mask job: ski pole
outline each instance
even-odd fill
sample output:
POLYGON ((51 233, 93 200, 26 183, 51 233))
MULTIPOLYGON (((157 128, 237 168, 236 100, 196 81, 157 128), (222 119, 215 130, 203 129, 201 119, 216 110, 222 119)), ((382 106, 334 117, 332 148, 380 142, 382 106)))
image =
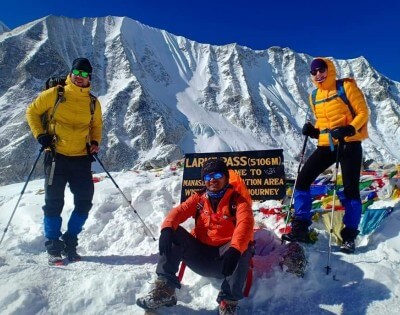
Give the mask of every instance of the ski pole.
POLYGON ((328 257, 326 269, 326 274, 328 275, 329 274, 331 269, 330 264, 332 248, 332 243, 333 223, 333 219, 335 207, 335 202, 337 191, 337 181, 339 162, 339 155, 341 150, 342 144, 342 139, 339 139, 339 142, 337 148, 336 158, 335 171, 334 188, 332 200, 332 205, 330 222, 329 239, 328 257))
POLYGON ((39 151, 39 153, 33 165, 21 192, 18 200, 16 204, 9 220, 4 231, 0 241, 0 246, 3 240, 14 215, 22 197, 24 193, 28 183, 34 170, 39 159, 44 149, 44 147, 42 146, 39 151))
POLYGON ((153 240, 156 241, 156 239, 153 235, 151 231, 148 227, 144 222, 136 210, 132 205, 131 202, 125 195, 120 188, 111 175, 107 170, 99 158, 98 157, 96 152, 93 156, 96 160, 98 162, 109 177, 116 187, 125 200, 129 205, 133 211, 137 216, 149 234, 150 238, 151 236, 153 240))

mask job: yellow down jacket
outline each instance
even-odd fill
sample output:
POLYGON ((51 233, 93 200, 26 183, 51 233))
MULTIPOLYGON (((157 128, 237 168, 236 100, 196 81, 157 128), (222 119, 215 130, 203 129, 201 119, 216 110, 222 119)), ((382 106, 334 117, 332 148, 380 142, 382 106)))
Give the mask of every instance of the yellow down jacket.
POLYGON ((346 79, 343 86, 347 97, 356 114, 354 119, 348 107, 340 97, 330 98, 337 94, 336 85, 336 70, 332 61, 328 59, 317 57, 323 59, 326 63, 328 67, 328 72, 326 80, 321 83, 313 81, 318 90, 316 96, 316 102, 323 101, 315 105, 313 105, 312 96, 309 97, 309 102, 316 119, 315 127, 322 131, 319 136, 318 143, 319 146, 329 146, 329 131, 337 127, 352 125, 356 131, 356 135, 349 137, 345 137, 345 142, 360 141, 368 137, 367 124, 369 117, 369 111, 363 94, 356 84, 354 80, 350 79, 346 79), (332 98, 325 102, 324 99, 332 98))
MULTIPOLYGON (((57 139, 56 142, 56 152, 68 156, 80 156, 87 155, 86 143, 92 141, 96 141, 100 144, 102 136, 102 115, 101 106, 98 100, 96 100, 95 108, 92 121, 91 108, 90 87, 82 88, 73 84, 68 75, 64 89, 64 94, 65 100, 59 104, 54 114, 54 118, 50 123, 48 134, 55 134, 57 139)), ((57 97, 57 87, 42 91, 37 98, 29 105, 26 111, 26 117, 34 137, 36 138, 41 134, 45 133, 42 124, 41 116, 47 112, 48 117, 53 110, 57 97)))

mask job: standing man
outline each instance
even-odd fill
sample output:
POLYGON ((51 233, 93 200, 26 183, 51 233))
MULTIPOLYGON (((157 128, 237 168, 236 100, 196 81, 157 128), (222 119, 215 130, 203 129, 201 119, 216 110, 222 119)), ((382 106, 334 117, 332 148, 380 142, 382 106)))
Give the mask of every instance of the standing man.
POLYGON ((238 300, 243 299, 243 289, 253 250, 253 235, 254 219, 251 206, 245 198, 237 193, 229 183, 229 170, 222 159, 209 159, 204 163, 201 173, 201 177, 205 184, 205 189, 201 190, 190 197, 184 202, 171 210, 162 224, 159 242, 159 250, 160 254, 156 272, 158 276, 154 289, 145 296, 137 299, 137 305, 146 309, 154 309, 164 306, 171 306, 177 303, 175 289, 181 287, 176 275, 181 261, 185 262, 188 267, 202 276, 222 279, 221 288, 217 298, 219 305, 219 314, 236 314, 238 300), (195 219, 195 229, 190 233, 180 225, 191 217, 195 219))
POLYGON ((312 202, 311 198, 310 187, 319 174, 328 168, 336 161, 337 151, 341 168, 344 187, 344 196, 341 202, 345 208, 345 214, 343 218, 344 228, 341 232, 343 242, 341 248, 342 252, 351 253, 355 252, 355 240, 359 232, 358 227, 361 217, 362 207, 359 190, 359 185, 362 157, 362 149, 361 142, 368 137, 367 126, 369 115, 368 108, 362 92, 357 86, 353 79, 344 79, 341 86, 336 79, 336 70, 333 62, 325 58, 317 58, 311 62, 311 78, 317 89, 310 97, 310 104, 316 119, 315 127, 309 122, 303 125, 302 134, 319 140, 317 148, 308 159, 298 175, 294 196, 294 219, 292 223, 292 232, 282 235, 282 239, 289 241, 310 242, 308 229, 311 224, 311 208, 312 202), (350 104, 348 106, 342 97, 344 92, 350 104))
POLYGON ((70 262, 81 260, 80 256, 76 250, 78 243, 78 236, 82 229, 92 205, 92 200, 94 192, 91 169, 92 155, 99 151, 99 146, 102 136, 102 117, 101 106, 98 100, 90 94, 92 67, 88 59, 84 58, 78 58, 73 61, 71 70, 66 79, 66 87, 56 87, 43 91, 27 108, 26 117, 33 135, 46 151, 44 161, 45 181, 44 231, 47 240, 45 244, 49 257, 49 264, 62 264, 62 254, 66 256, 70 262), (62 235, 61 231, 62 220, 61 215, 64 204, 64 192, 67 182, 74 197, 75 207, 68 221, 67 231, 62 235), (41 117, 44 113, 48 118, 48 127, 44 130, 41 117))

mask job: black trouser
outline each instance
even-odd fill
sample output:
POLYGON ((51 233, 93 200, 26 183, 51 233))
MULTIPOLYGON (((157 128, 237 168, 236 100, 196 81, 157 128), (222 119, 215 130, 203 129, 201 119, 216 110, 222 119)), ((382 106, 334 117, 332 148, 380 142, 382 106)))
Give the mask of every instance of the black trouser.
POLYGON ((252 256, 253 246, 249 245, 248 249, 243 253, 233 274, 226 278, 222 273, 222 261, 221 257, 230 246, 230 242, 221 246, 212 246, 202 243, 183 228, 179 226, 173 236, 173 242, 171 254, 167 257, 164 255, 160 255, 156 271, 159 277, 166 279, 169 283, 177 288, 180 288, 180 284, 176 274, 178 270, 180 262, 183 261, 191 270, 200 275, 207 277, 211 277, 219 279, 224 279, 221 285, 221 290, 218 297, 218 301, 223 299, 236 300, 243 298, 243 291, 244 285, 249 268, 250 260, 252 256))
MULTIPOLYGON (((345 197, 349 199, 360 199, 359 185, 362 157, 362 151, 361 142, 351 142, 349 143, 344 143, 341 147, 341 152, 339 152, 339 161, 341 166, 345 197)), ((334 151, 331 151, 329 146, 325 147, 319 146, 308 159, 299 173, 296 184, 296 189, 304 191, 309 190, 311 185, 319 175, 329 167, 336 162, 337 151, 338 147, 336 145, 334 151)))
MULTIPOLYGON (((362 151, 361 142, 351 142, 340 145, 339 161, 342 171, 343 186, 344 186, 343 196, 339 196, 341 201, 345 208, 345 214, 343 218, 343 222, 347 228, 357 230, 361 218, 362 206, 360 198, 359 185, 362 157, 362 151)), ((295 189, 294 198, 295 218, 306 221, 311 224, 311 209, 312 203, 310 191, 310 186, 319 175, 336 161, 338 146, 332 152, 329 147, 320 147, 319 145, 306 162, 298 176, 295 189)))
POLYGON ((61 235, 61 225, 62 223, 61 214, 64 204, 64 193, 67 182, 74 197, 74 202, 75 206, 68 223, 68 234, 72 236, 76 236, 80 233, 85 222, 88 216, 88 213, 92 206, 92 200, 94 192, 94 185, 92 180, 91 165, 91 159, 87 156, 72 157, 56 154, 54 174, 52 184, 49 186, 49 177, 51 169, 51 158, 50 153, 46 153, 45 162, 45 205, 43 206, 44 216, 44 229, 46 238, 53 240, 59 239, 61 235))

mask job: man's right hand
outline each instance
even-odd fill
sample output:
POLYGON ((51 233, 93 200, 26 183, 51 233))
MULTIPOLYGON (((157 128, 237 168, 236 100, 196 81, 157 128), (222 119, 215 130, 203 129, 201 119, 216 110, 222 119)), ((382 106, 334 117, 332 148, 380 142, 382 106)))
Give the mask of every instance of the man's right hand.
POLYGON ((303 126, 302 130, 302 134, 306 136, 308 136, 315 139, 318 139, 320 133, 319 129, 315 128, 310 122, 308 122, 303 126))
POLYGON ((40 134, 37 138, 37 140, 42 147, 43 148, 51 147, 53 140, 53 135, 45 134, 40 134))
POLYGON ((169 227, 167 227, 161 230, 161 234, 159 240, 159 249, 160 255, 162 255, 169 256, 171 252, 172 247, 172 243, 173 229, 169 227))

